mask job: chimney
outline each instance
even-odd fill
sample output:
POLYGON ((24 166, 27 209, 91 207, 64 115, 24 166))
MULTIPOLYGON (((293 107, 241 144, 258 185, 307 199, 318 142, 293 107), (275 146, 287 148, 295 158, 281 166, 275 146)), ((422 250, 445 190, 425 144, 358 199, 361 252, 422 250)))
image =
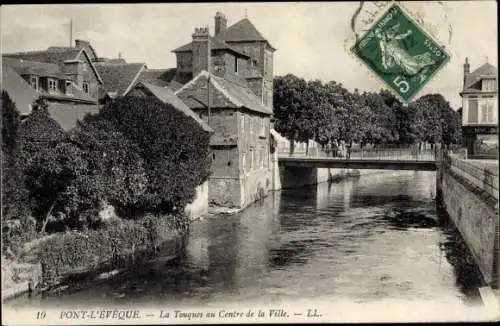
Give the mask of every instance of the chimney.
POLYGON ((226 16, 222 13, 221 12, 217 12, 215 16, 215 35, 219 34, 221 32, 225 31, 227 28, 227 20, 226 16))
POLYGON ((83 48, 91 46, 89 45, 91 44, 87 41, 81 40, 76 39, 78 40, 75 40, 75 44, 76 48, 83 48))
POLYGON ((470 65, 468 61, 468 57, 466 57, 465 60, 465 62, 463 66, 464 70, 464 85, 465 87, 465 83, 468 76, 470 72, 470 65))
POLYGON ((194 78, 197 75, 203 70, 211 72, 209 69, 211 65, 211 58, 210 39, 208 26, 203 28, 196 28, 192 36, 193 40, 192 45, 192 53, 193 57, 192 72, 194 78))

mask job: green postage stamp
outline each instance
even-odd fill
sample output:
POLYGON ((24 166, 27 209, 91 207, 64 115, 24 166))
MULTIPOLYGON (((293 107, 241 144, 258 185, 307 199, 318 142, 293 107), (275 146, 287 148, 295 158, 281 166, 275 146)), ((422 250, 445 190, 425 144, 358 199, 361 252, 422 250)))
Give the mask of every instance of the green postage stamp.
POLYGON ((431 77, 436 73, 449 61, 450 57, 443 47, 434 40, 411 18, 395 3, 354 45, 350 50, 393 90, 399 95, 404 102, 409 102, 426 83, 430 81, 431 77))

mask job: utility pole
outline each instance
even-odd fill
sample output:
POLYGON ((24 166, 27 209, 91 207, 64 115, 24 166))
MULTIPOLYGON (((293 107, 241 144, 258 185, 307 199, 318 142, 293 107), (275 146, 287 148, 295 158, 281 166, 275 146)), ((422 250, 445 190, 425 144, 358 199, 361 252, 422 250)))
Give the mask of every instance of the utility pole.
POLYGON ((207 80, 208 84, 207 86, 208 94, 208 101, 207 105, 208 113, 208 124, 210 127, 211 115, 211 76, 209 71, 207 80))
POLYGON ((69 47, 73 46, 72 45, 72 34, 73 30, 72 32, 73 28, 72 20, 70 17, 70 21, 69 36, 69 47))

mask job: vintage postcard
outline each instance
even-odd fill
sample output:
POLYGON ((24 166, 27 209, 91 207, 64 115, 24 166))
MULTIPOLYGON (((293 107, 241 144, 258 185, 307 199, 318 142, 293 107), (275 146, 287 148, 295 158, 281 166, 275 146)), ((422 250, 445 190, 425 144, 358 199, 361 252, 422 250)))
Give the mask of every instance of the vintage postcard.
POLYGON ((12 5, 1 6, 2 169, 1 198, 2 325, 66 325, 415 322, 500 321, 498 183, 498 4, 493 1, 351 1, 347 2, 192 3, 12 5))

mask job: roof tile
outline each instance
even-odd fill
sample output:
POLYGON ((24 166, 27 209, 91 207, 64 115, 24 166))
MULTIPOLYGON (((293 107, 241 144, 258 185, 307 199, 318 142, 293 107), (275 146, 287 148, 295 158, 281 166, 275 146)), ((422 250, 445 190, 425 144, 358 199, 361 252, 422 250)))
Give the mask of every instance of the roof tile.
POLYGON ((164 87, 160 87, 155 85, 144 82, 141 82, 134 86, 134 88, 141 88, 145 89, 159 100, 165 104, 169 104, 176 109, 181 112, 195 120, 200 126, 204 130, 208 132, 213 132, 213 129, 209 127, 207 123, 206 123, 193 111, 180 99, 175 95, 173 91, 168 88, 164 87))
POLYGON ((189 87, 197 82, 201 77, 206 79, 209 77, 212 84, 216 90, 223 94, 226 99, 230 104, 226 104, 226 107, 237 108, 245 108, 252 111, 269 115, 273 114, 271 108, 264 106, 259 98, 247 87, 243 85, 209 73, 207 71, 203 71, 191 81, 185 85, 180 89, 176 91, 176 94, 180 94, 183 99, 186 98, 186 104, 193 108, 197 108, 206 107, 208 101, 206 97, 193 100, 189 96, 185 96, 184 92, 188 92, 189 87), (196 103, 199 101, 203 103, 196 103))
POLYGON ((80 53, 81 49, 70 47, 54 47, 47 50, 38 51, 22 52, 8 54, 4 54, 4 56, 13 58, 17 58, 32 61, 42 62, 55 64, 60 65, 64 63, 64 61, 77 59, 78 54, 80 53))
POLYGON ((144 69, 137 80, 137 82, 144 82, 158 86, 162 87, 166 87, 172 81, 178 69, 174 68, 168 69, 144 69))
POLYGON ((46 77, 66 78, 66 76, 62 73, 59 65, 50 63, 33 61, 17 58, 9 57, 4 55, 2 59, 3 59, 3 65, 9 66, 15 70, 19 75, 30 74, 46 77))
POLYGON ((102 78, 104 82, 104 88, 106 92, 111 93, 115 93, 116 91, 116 96, 122 96, 131 86, 137 79, 142 70, 146 65, 143 63, 130 63, 126 64, 114 63, 109 63, 96 63, 95 66, 99 74, 102 78))
MULTIPOLYGON (((42 77, 53 77, 64 80, 69 80, 68 76, 60 71, 60 66, 55 64, 31 61, 15 58, 4 57, 2 61, 2 66, 5 71, 9 68, 31 89, 32 89, 30 85, 22 79, 21 75, 27 74, 32 75, 36 75, 42 77)), ((40 88, 38 91, 32 90, 39 95, 36 96, 42 96, 50 100, 51 99, 68 101, 73 102, 83 102, 92 103, 96 101, 77 87, 73 87, 72 91, 72 95, 68 95, 61 93, 51 94, 40 88)))
POLYGON ((490 63, 486 62, 467 76, 466 80, 464 84, 464 90, 468 89, 469 88, 473 88, 474 84, 480 80, 482 76, 493 76, 497 78, 498 74, 498 69, 490 63))
POLYGON ((31 110, 31 105, 40 95, 20 76, 10 67, 4 65, 2 70, 2 89, 6 91, 9 95, 12 100, 15 104, 18 111, 22 114, 28 114, 31 110))
POLYGON ((227 42, 233 42, 256 41, 264 41, 268 43, 270 47, 274 49, 269 43, 267 39, 263 36, 251 22, 249 19, 245 18, 232 25, 225 30, 216 35, 216 38, 223 40, 227 42))
MULTIPOLYGON (((232 47, 223 40, 217 37, 217 38, 210 36, 211 45, 211 49, 214 50, 228 50, 232 52, 248 58, 249 56, 236 49, 232 47)), ((186 44, 171 51, 174 52, 191 52, 192 50, 192 42, 190 42, 186 44)))
POLYGON ((95 105, 63 104, 65 103, 50 103, 48 106, 48 110, 52 118, 59 123, 62 128, 67 131, 72 129, 76 127, 77 121, 81 121, 88 114, 94 114, 99 112, 101 106, 95 105))

